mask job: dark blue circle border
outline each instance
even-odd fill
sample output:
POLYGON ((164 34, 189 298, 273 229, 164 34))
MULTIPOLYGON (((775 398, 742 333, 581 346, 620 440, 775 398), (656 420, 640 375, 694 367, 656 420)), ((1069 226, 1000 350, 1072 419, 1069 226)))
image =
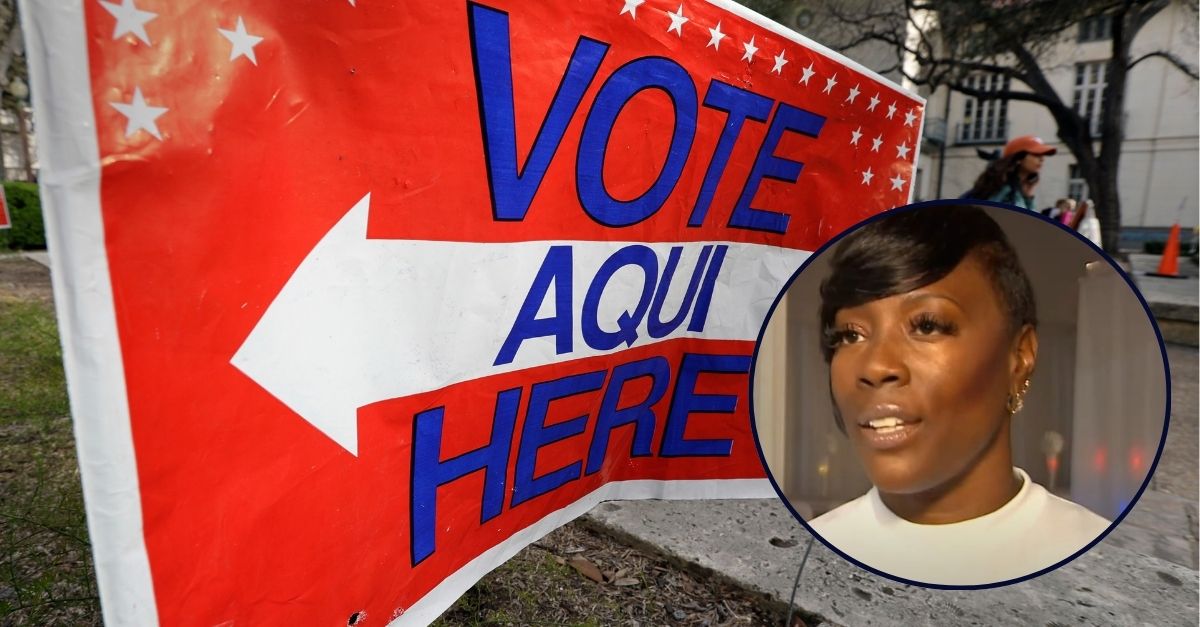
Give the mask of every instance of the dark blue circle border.
POLYGON ((1170 365, 1161 331, 1145 299, 1127 273, 1103 250, 1071 228, 1040 214, 1011 205, 989 201, 970 199, 943 199, 915 203, 879 213, 861 221, 830 239, 811 254, 785 283, 768 310, 756 340, 749 376, 749 409, 752 435, 761 462, 772 487, 789 512, 811 535, 836 554, 857 566, 877 575, 900 583, 933 589, 952 590, 982 590, 1002 587, 1026 581, 1056 570, 1082 555, 1098 544, 1120 524, 1135 506, 1149 485, 1161 458, 1169 429, 1172 402, 1170 365), (1153 461, 1140 487, 1121 513, 1101 534, 1069 556, 1049 566, 1024 576, 987 584, 965 585, 949 585, 928 583, 904 578, 881 571, 852 557, 815 532, 792 505, 776 480, 764 454, 757 428, 754 404, 754 384, 759 355, 765 333, 777 307, 795 281, 815 259, 853 232, 892 213, 916 210, 943 205, 968 205, 1012 211, 1033 219, 1038 219, 1064 231, 1084 243, 1112 267, 1125 282, 1142 307, 1157 339, 1163 364, 1165 395, 1164 418, 1162 433, 1153 461))

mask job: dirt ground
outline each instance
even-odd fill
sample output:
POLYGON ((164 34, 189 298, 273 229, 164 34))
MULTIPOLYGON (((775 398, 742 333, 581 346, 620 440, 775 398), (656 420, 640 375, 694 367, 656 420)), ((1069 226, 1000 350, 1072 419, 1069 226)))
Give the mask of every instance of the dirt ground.
POLYGON ((522 551, 505 565, 485 577, 437 621, 434 625, 685 625, 706 626, 729 625, 782 625, 784 612, 770 611, 763 600, 740 590, 678 568, 661 559, 622 544, 578 522, 568 524, 522 551))
MULTIPOLYGON (((441 626, 480 625, 782 625, 785 613, 759 596, 676 566, 660 557, 630 547, 577 521, 551 533, 481 580, 435 623, 441 626)), ((59 365, 9 363, 7 369, 0 363, 0 387, 45 388, 40 396, 7 399, 8 408, 0 408, 0 627, 23 625, 88 625, 101 623, 70 425, 59 365), (36 385, 27 381, 33 371, 40 380, 36 385)), ((31 316, 31 322, 20 327, 46 326, 35 338, 0 336, 0 342, 28 344, 49 340, 39 357, 17 349, 10 362, 58 357, 48 270, 37 263, 11 254, 0 256, 0 314, 31 316)))

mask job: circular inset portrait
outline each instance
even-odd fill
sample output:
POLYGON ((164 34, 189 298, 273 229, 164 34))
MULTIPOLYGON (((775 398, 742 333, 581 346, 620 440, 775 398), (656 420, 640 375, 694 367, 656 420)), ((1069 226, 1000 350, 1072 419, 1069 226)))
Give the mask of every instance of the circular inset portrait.
POLYGON ((755 432, 774 485, 795 515, 831 548, 867 569, 905 582, 940 587, 984 587, 1011 583, 1060 565, 1094 543, 1122 518, 1147 484, 1165 437, 1169 398, 1165 352, 1148 310, 1121 270, 1106 256, 1072 232, 1038 215, 997 206, 941 201, 894 210, 857 226, 810 257, 777 302, 759 341, 752 381, 755 432))

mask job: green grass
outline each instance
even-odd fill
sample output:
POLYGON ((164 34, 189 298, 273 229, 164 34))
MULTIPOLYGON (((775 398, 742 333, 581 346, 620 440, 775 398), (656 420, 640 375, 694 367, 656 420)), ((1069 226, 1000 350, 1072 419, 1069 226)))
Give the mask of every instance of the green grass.
POLYGON ((69 411, 58 336, 55 321, 49 307, 41 303, 6 299, 0 301, 0 425, 21 424, 43 424, 47 421, 67 415, 69 411))
POLYGON ((55 320, 48 304, 0 296, 0 625, 99 625, 100 615, 78 471, 55 320))

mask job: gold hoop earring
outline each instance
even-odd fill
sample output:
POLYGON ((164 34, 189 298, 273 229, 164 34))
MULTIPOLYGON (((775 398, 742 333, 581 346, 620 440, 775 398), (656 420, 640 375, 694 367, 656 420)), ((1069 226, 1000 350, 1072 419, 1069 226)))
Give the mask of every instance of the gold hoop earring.
POLYGON ((1024 397, 1028 391, 1031 383, 1027 377, 1023 382, 1020 390, 1014 394, 1009 394, 1006 400, 1006 409, 1011 417, 1023 410, 1023 401, 1024 397))

